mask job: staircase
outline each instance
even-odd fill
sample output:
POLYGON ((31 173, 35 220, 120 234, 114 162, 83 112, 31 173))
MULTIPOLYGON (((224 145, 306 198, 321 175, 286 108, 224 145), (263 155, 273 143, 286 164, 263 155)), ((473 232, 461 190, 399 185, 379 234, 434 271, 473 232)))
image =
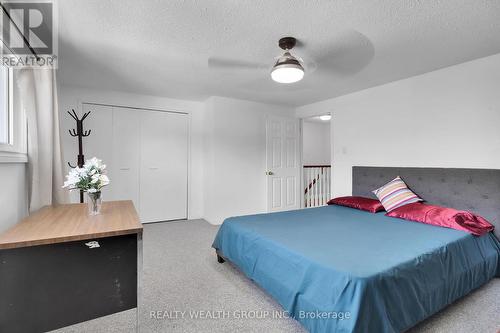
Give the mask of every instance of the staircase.
POLYGON ((304 207, 317 207, 325 205, 331 196, 331 165, 303 165, 304 191, 304 207))

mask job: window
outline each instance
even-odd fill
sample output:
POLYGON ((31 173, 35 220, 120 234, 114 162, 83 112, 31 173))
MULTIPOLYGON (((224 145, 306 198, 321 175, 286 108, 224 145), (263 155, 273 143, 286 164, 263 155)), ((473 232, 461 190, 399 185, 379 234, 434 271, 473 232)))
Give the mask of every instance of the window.
POLYGON ((26 122, 23 109, 20 104, 16 102, 17 93, 14 88, 13 82, 13 78, 15 71, 4 66, 0 66, 0 162, 27 162, 26 149, 26 122))
POLYGON ((10 130, 9 117, 10 110, 9 105, 9 69, 4 66, 0 66, 0 144, 7 144, 11 143, 9 135, 10 130))

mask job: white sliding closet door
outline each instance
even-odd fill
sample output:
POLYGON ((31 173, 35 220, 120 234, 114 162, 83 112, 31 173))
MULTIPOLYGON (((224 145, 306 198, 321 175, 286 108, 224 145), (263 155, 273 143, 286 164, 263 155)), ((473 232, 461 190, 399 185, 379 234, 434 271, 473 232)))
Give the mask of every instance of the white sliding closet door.
MULTIPOLYGON (((85 120, 85 129, 92 129, 91 135, 84 139, 84 153, 86 159, 96 156, 104 161, 108 167, 108 174, 111 180, 110 185, 103 189, 103 200, 132 200, 143 223, 183 219, 187 218, 188 151, 188 114, 122 107, 108 106, 82 103, 82 112, 92 111, 91 115, 85 120)), ((78 202, 78 193, 74 192, 72 198, 74 202, 78 202)), ((71 163, 76 164, 76 156, 70 155, 71 163)))
POLYGON ((143 223, 183 219, 187 219, 187 192, 188 150, 188 118, 186 114, 141 110, 140 114, 141 118, 141 149, 140 199, 140 211, 141 219, 143 223))
MULTIPOLYGON (((84 122, 84 130, 91 130, 90 135, 83 138, 83 149, 85 160, 96 157, 102 160, 109 168, 113 162, 113 146, 111 140, 111 136, 113 132, 113 107, 109 106, 82 103, 82 115, 87 112, 91 112, 84 122)), ((114 200, 113 191, 115 186, 113 170, 108 170, 108 175, 112 181, 110 184, 103 189, 103 200, 107 201, 114 200)), ((71 164, 76 165, 76 155, 78 151, 78 147, 76 138, 72 138, 72 142, 75 144, 73 153, 69 156, 71 164)), ((78 202, 78 191, 72 191, 72 201, 78 202)), ((87 194, 84 199, 87 200, 87 194)))
POLYGON ((140 166, 141 130, 140 126, 142 110, 127 108, 113 107, 113 133, 112 137, 113 155, 113 162, 107 161, 109 170, 112 175, 111 182, 113 185, 113 200, 132 200, 137 211, 139 212, 140 166))

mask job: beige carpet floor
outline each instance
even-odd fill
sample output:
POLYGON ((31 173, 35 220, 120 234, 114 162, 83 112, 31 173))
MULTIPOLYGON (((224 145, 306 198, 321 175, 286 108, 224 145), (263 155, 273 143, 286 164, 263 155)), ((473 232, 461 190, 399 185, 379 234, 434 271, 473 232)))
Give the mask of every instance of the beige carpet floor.
MULTIPOLYGON (((263 291, 232 266, 226 263, 218 265, 211 245, 218 228, 201 219, 190 221, 169 222, 145 225, 144 236, 143 293, 139 311, 140 332, 204 332, 231 333, 235 332, 282 333, 306 332, 301 325, 293 319, 285 318, 272 318, 280 314, 281 307, 263 291), (245 316, 250 317, 257 315, 265 318, 240 318, 245 316), (205 318, 192 319, 197 315, 205 318)), ((411 333, 496 333, 500 328, 500 279, 497 278, 410 330, 411 333)), ((130 310, 64 328, 52 332, 136 332, 136 310, 130 310)))

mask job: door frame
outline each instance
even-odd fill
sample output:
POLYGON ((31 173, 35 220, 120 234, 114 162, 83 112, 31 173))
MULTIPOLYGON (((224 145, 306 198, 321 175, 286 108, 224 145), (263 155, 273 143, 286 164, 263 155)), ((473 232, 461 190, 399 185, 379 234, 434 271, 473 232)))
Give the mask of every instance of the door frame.
POLYGON ((331 191, 331 195, 333 195, 333 157, 334 159, 333 150, 332 140, 333 134, 333 128, 332 123, 334 115, 332 111, 327 111, 323 112, 316 112, 312 114, 297 116, 300 120, 300 158, 301 168, 300 172, 301 192, 301 208, 305 208, 304 199, 304 191, 303 187, 304 183, 304 176, 303 145, 303 128, 304 120, 308 118, 320 116, 325 114, 329 112, 332 118, 330 120, 330 158, 331 172, 330 187, 331 191))
POLYGON ((299 191, 300 205, 300 209, 305 208, 304 195, 304 173, 303 146, 303 130, 304 118, 299 118, 299 139, 300 141, 299 146, 300 152, 299 150, 300 168, 299 179, 300 185, 298 191, 299 191))
MULTIPOLYGON (((162 112, 172 113, 183 114, 187 115, 188 119, 188 141, 187 164, 187 174, 186 215, 186 219, 182 219, 172 220, 170 221, 180 221, 189 220, 191 216, 190 205, 190 194, 192 166, 191 157, 192 131, 192 111, 189 111, 177 109, 170 109, 172 108, 165 109, 154 107, 143 107, 138 105, 134 105, 130 106, 117 103, 112 103, 104 102, 101 100, 97 100, 93 98, 86 98, 82 99, 77 99, 76 104, 78 109, 77 112, 81 115, 83 111, 83 105, 93 105, 111 107, 122 108, 126 108, 138 110, 142 110, 162 112)), ((150 222, 152 223, 167 222, 165 221, 160 221, 158 222, 150 222)))

